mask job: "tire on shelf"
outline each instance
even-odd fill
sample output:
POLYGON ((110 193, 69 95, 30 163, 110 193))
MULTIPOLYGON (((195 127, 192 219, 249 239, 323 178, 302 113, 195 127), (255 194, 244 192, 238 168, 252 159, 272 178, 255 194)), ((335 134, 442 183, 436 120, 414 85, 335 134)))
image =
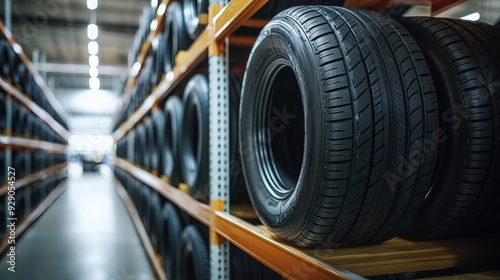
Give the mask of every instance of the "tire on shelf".
POLYGON ((9 63, 10 59, 9 60, 10 53, 9 49, 11 48, 8 42, 5 38, 1 37, 0 40, 0 59, 1 61, 0 66, 1 76, 5 79, 9 78, 10 76, 10 71, 11 71, 9 63))
POLYGON ((184 20, 187 32, 190 38, 194 40, 199 36, 204 29, 207 23, 208 17, 208 0, 185 0, 183 4, 183 12, 184 20))
POLYGON ((181 148, 183 136, 182 132, 184 108, 181 100, 178 96, 172 95, 167 100, 164 109, 163 118, 157 121, 158 125, 164 132, 159 134, 161 145, 160 149, 161 153, 161 158, 162 174, 166 176, 169 180, 171 185, 176 187, 181 181, 182 176, 181 155, 181 148))
POLYGON ((182 231, 182 226, 178 215, 175 207, 169 202, 164 204, 162 211, 160 227, 159 226, 160 238, 160 243, 158 247, 163 258, 163 265, 167 279, 174 279, 174 271, 176 267, 174 263, 176 257, 175 255, 177 247, 179 243, 182 231))
POLYGON ((160 172, 159 168, 159 164, 158 135, 158 131, 156 128, 155 122, 156 114, 154 114, 149 117, 147 121, 148 131, 148 144, 147 148, 148 150, 149 158, 148 162, 150 162, 149 167, 150 171, 154 171, 158 174, 160 172))
POLYGON ((145 184, 143 184, 141 191, 141 217, 144 225, 148 232, 149 234, 150 230, 150 211, 149 211, 151 207, 151 189, 145 184))
POLYGON ((208 80, 206 76, 202 74, 197 74, 190 79, 186 86, 183 97, 184 111, 183 118, 181 152, 181 161, 183 178, 189 189, 191 196, 198 200, 207 202, 209 198, 209 103, 209 89, 208 80))
POLYGON ((175 65, 175 61, 177 53, 182 50, 186 50, 189 46, 191 42, 188 36, 185 25, 183 16, 182 3, 180 2, 171 2, 168 7, 166 12, 166 16, 164 34, 164 45, 163 47, 165 52, 164 56, 164 69, 165 73, 171 72, 175 65))
POLYGON ((294 6, 307 5, 318 5, 339 6, 343 6, 345 0, 270 0, 256 13, 256 17, 271 18, 281 12, 289 8, 294 6))
MULTIPOLYGON (((1 170, 7 170, 8 166, 6 166, 6 152, 3 148, 0 148, 0 166, 1 170)), ((0 173, 0 186, 3 186, 7 179, 7 176, 8 172, 4 172, 6 171, 0 173)))
POLYGON ((138 137, 137 154, 138 162, 137 162, 141 167, 146 168, 147 154, 145 150, 146 144, 147 146, 146 135, 146 131, 145 124, 139 124, 137 130, 138 137))
POLYGON ((261 220, 280 238, 300 247, 322 246, 327 247, 380 242, 394 237, 409 226, 422 204, 430 182, 435 162, 436 152, 431 150, 423 153, 420 148, 438 133, 438 116, 435 92, 427 65, 414 40, 400 24, 391 19, 385 19, 374 13, 322 6, 309 6, 289 9, 275 17, 263 30, 256 41, 247 65, 240 104, 240 150, 246 182, 251 200, 261 220), (410 170, 399 170, 406 161, 417 161, 419 166, 410 170))
POLYGON ((5 132, 7 121, 7 106, 3 91, 1 92, 0 93, 0 134, 5 134, 5 132))
POLYGON ((154 154, 153 152, 154 148, 152 145, 153 144, 153 140, 152 138, 153 134, 152 130, 154 129, 153 125, 152 120, 149 116, 144 123, 145 131, 145 144, 142 149, 143 150, 142 157, 143 155, 144 168, 149 171, 153 171, 152 166, 154 154))
POLYGON ((151 198, 150 215, 150 235, 152 243, 155 248, 159 248, 159 242, 160 236, 161 234, 159 230, 159 226, 161 221, 162 207, 162 200, 159 194, 154 195, 154 193, 151 198))
POLYGON ((475 226, 478 220, 484 217, 491 221, 491 216, 487 215, 488 208, 493 207, 495 197, 499 195, 498 183, 500 179, 500 88, 500 60, 498 42, 498 36, 489 35, 472 23, 453 19, 423 18, 407 18, 399 20, 418 41, 427 61, 435 83, 440 113, 440 125, 444 131, 445 140, 439 146, 436 170, 432 182, 432 188, 427 194, 424 206, 419 213, 417 222, 403 234, 412 239, 431 239, 470 233, 479 233, 482 229, 475 226))
POLYGON ((229 102, 230 110, 229 109, 230 117, 230 127, 229 131, 230 137, 229 141, 230 145, 230 201, 235 203, 240 202, 248 198, 248 194, 244 179, 239 150, 238 131, 239 133, 239 107, 242 83, 243 79, 242 75, 231 75, 229 83, 230 89, 230 98, 229 102))
POLYGON ((196 226, 192 225, 188 225, 184 229, 180 238, 176 254, 175 263, 176 270, 175 271, 175 279, 180 280, 200 280, 204 279, 208 280, 210 276, 209 255, 208 246, 196 226))

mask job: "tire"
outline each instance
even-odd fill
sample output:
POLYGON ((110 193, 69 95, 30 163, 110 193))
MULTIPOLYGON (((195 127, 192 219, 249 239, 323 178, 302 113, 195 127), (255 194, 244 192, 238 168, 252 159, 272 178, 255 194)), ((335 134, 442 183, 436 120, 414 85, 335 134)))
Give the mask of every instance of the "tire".
POLYGON ((173 279, 175 274, 174 273, 175 268, 174 263, 176 250, 181 236, 182 230, 181 221, 180 223, 179 217, 175 208, 171 203, 167 202, 164 206, 162 212, 161 226, 159 230, 162 232, 159 246, 161 255, 163 257, 165 273, 168 279, 173 279))
POLYGON ((230 250, 230 271, 231 275, 230 279, 249 280, 260 279, 264 279, 268 280, 277 279, 275 280, 283 279, 280 275, 272 270, 262 263, 258 261, 234 245, 231 245, 230 250))
POLYGON ((200 15, 204 14, 207 15, 208 13, 208 0, 185 0, 183 6, 183 13, 186 30, 191 40, 195 40, 201 33, 205 29, 206 24, 200 23, 200 15))
POLYGON ((270 18, 287 9, 294 6, 305 5, 320 5, 339 6, 343 6, 345 0, 270 0, 256 13, 256 17, 270 18))
POLYGON ((151 191, 148 185, 143 184, 141 191, 141 214, 143 222, 144 225, 148 233, 150 233, 150 221, 151 195, 151 191))
MULTIPOLYGON (((1 149, 0 150, 0 168, 3 170, 7 170, 6 161, 6 152, 3 148, 1 149)), ((8 172, 1 172, 0 175, 0 185, 3 186, 6 181, 8 172)))
POLYGON ((274 18, 261 32, 252 50, 245 75, 240 106, 240 150, 246 183, 251 200, 262 222, 280 238, 300 247, 322 246, 327 247, 380 242, 392 238, 409 226, 422 204, 429 186, 437 151, 422 152, 420 147, 432 139, 438 128, 436 96, 429 71, 417 45, 404 28, 392 19, 385 19, 375 13, 321 6, 308 6, 288 9, 274 18), (414 162, 418 160, 418 167, 398 172, 405 159, 414 162))
POLYGON ((155 124, 156 112, 150 116, 148 120, 147 124, 149 128, 148 139, 149 158, 150 166, 150 170, 154 171, 158 174, 160 172, 159 165, 159 160, 158 137, 158 131, 156 128, 155 124))
POLYGON ((146 135, 146 129, 144 124, 139 124, 138 128, 137 129, 138 136, 137 155, 138 162, 137 162, 141 167, 146 168, 147 154, 145 150, 146 144, 147 146, 146 135))
POLYGON ((238 130, 239 132, 239 107, 242 83, 243 76, 239 75, 231 75, 229 83, 230 89, 230 105, 230 131, 229 129, 230 137, 229 141, 230 143, 230 200, 233 203, 237 203, 242 201, 248 199, 248 195, 243 173, 239 151, 238 130))
POLYGON ((206 76, 202 74, 197 74, 190 79, 186 86, 183 97, 184 110, 182 131, 181 156, 181 161, 183 178, 189 189, 191 196, 198 200, 206 202, 209 198, 209 133, 209 89, 208 80, 206 76))
POLYGON ((439 106, 441 113, 440 124, 446 136, 446 141, 440 144, 436 169, 432 182, 432 186, 416 222, 404 235, 413 239, 428 239, 462 235, 469 232, 480 233, 480 229, 474 226, 481 217, 486 217, 487 209, 493 206, 495 196, 498 196, 498 186, 500 167, 500 91, 498 87, 500 83, 500 63, 499 48, 497 42, 498 34, 493 38, 472 23, 452 19, 422 18, 408 18, 400 20, 420 45, 430 67, 436 85, 439 106))
POLYGON ((155 194, 157 195, 152 195, 151 200, 150 213, 150 235, 152 243, 155 248, 159 248, 159 239, 161 234, 159 231, 159 225, 161 221, 162 201, 159 194, 155 194))
MULTIPOLYGON (((0 94, 0 133, 4 134, 5 132, 7 121, 7 106, 3 91, 0 94)), ((1 43, 1 39, 0 41, 1 43)))
POLYGON ((162 169, 163 173, 169 180, 171 185, 176 186, 181 182, 182 175, 181 156, 182 132, 182 126, 184 110, 181 99, 177 96, 170 96, 167 100, 164 109, 164 117, 158 122, 160 127, 163 129, 163 133, 159 135, 161 143, 161 150, 162 169))
POLYGON ((173 2, 169 4, 167 9, 164 33, 164 41, 165 45, 163 47, 165 51, 164 69, 166 73, 171 72, 175 64, 175 58, 178 52, 182 50, 187 50, 191 42, 188 36, 184 22, 182 4, 181 2, 173 2))
POLYGON ((176 253, 176 264, 175 279, 180 280, 208 280, 210 276, 209 258, 209 254, 206 242, 198 230, 194 225, 187 225, 183 231, 179 243, 178 249, 176 253))
POLYGON ((10 71, 11 71, 9 62, 11 58, 9 58, 11 54, 9 50, 11 48, 6 39, 4 38, 0 38, 0 60, 1 58, 0 68, 2 77, 6 78, 10 77, 10 71))
POLYGON ((164 66, 165 57, 164 56, 165 52, 164 48, 166 43, 164 39, 165 35, 163 34, 158 34, 156 38, 155 37, 156 42, 153 43, 153 62, 151 80, 151 84, 153 87, 157 85, 161 80, 163 74, 165 73, 164 66))

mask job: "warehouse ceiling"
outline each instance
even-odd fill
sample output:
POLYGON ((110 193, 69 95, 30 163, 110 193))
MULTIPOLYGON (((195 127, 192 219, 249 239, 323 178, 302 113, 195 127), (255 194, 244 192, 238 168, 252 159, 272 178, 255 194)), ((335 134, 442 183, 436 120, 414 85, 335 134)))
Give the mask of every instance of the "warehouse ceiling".
MULTIPOLYGON (((70 122, 72 133, 94 133, 86 128, 80 131, 79 120, 86 115, 94 119, 98 117, 107 119, 106 123, 110 123, 118 103, 120 84, 127 74, 128 52, 132 45, 134 36, 144 7, 150 5, 150 0, 99 0, 97 9, 92 11, 88 9, 86 0, 12 0, 12 32, 16 41, 20 44, 27 55, 31 58, 34 51, 38 50, 43 64, 38 67, 46 76, 46 80, 63 106, 71 117, 70 122), (92 93, 89 89, 89 61, 87 27, 93 20, 99 29, 99 36, 96 40, 99 45, 99 74, 101 94, 92 93), (92 102, 82 102, 84 95, 92 102), (43 63, 44 55, 47 63, 43 63)), ((105 126, 101 132, 109 133, 109 127, 105 126)), ((4 2, 0 8, 4 16, 4 2)))

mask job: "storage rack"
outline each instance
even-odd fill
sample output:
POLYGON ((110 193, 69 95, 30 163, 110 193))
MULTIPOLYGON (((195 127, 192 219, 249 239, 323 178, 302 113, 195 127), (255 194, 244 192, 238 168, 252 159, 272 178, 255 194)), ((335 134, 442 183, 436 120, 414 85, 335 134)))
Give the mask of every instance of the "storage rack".
MULTIPOLYGON (((12 84, 9 78, 5 77, 0 77, 0 87, 5 95, 7 109, 5 113, 6 119, 6 127, 2 134, 0 134, 0 149, 5 150, 5 168, 11 166, 15 168, 12 156, 13 151, 18 151, 33 152, 38 151, 53 155, 64 156, 67 152, 67 141, 70 134, 66 128, 60 123, 47 111, 12 84), (16 121, 12 113, 12 104, 14 100, 17 103, 26 108, 29 113, 41 120, 46 129, 51 129, 61 137, 63 144, 40 140, 38 138, 18 135, 13 135, 12 130, 16 125, 16 121)), ((14 40, 10 31, 4 25, 0 20, 0 27, 1 35, 15 51, 21 63, 23 63, 33 78, 34 82, 41 90, 47 100, 48 104, 61 119, 68 119, 66 113, 33 65, 21 48, 14 40)), ((37 205, 32 205, 31 198, 26 202, 22 206, 32 210, 23 217, 17 217, 16 228, 16 236, 22 234, 55 200, 65 189, 65 183, 61 182, 37 205)), ((16 192, 26 188, 31 196, 31 187, 44 180, 51 178, 65 178, 67 173, 67 163, 63 162, 31 173, 22 177, 16 176, 14 185, 16 192)), ((8 192, 9 182, 0 182, 0 199, 4 199, 5 210, 7 210, 8 204, 8 192)), ((9 247, 6 237, 0 245, 0 255, 9 247)), ((8 211, 5 211, 5 219, 9 218, 8 211)), ((3 173, 7 174, 7 170, 2 170, 3 173)))
MULTIPOLYGON (((148 186, 194 218, 210 228, 211 279, 228 279, 227 240, 286 278, 303 278, 305 273, 308 279, 348 279, 365 276, 436 270, 476 263, 500 257, 498 236, 419 242, 414 242, 396 238, 381 244, 361 247, 306 250, 292 247, 279 240, 263 226, 254 226, 241 219, 256 215, 253 211, 240 206, 229 205, 228 196, 211 196, 209 205, 197 201, 157 176, 142 169, 124 159, 116 158, 115 167, 123 170, 148 186)), ((210 99, 210 177, 215 179, 218 175, 227 176, 227 172, 216 173, 218 169, 227 170, 227 163, 222 159, 222 164, 215 168, 214 163, 219 161, 215 157, 219 152, 228 154, 228 150, 220 148, 216 139, 228 138, 227 93, 222 90, 227 82, 229 73, 227 66, 226 50, 229 45, 252 46, 256 38, 231 36, 241 26, 262 28, 268 21, 250 19, 268 0, 233 0, 229 2, 213 0, 210 2, 207 27, 185 52, 178 55, 175 67, 153 90, 140 106, 113 134, 115 144, 144 119, 149 112, 156 109, 159 103, 163 100, 203 61, 208 58, 209 65, 210 99), (214 135, 219 128, 223 133, 214 135), (221 112, 221 116, 216 116, 213 112, 221 112), (216 72, 223 73, 215 77, 216 72)), ((156 29, 151 31, 138 56, 138 61, 141 65, 149 51, 154 36, 158 33, 156 29)), ((138 74, 129 77, 123 97, 122 104, 127 104, 138 74)), ((227 179, 220 182, 210 181, 210 189, 212 194, 229 189, 227 179)), ((165 20, 164 12, 170 1, 163 0, 155 19, 159 27, 165 20)), ((434 1, 434 13, 461 1, 434 1)))

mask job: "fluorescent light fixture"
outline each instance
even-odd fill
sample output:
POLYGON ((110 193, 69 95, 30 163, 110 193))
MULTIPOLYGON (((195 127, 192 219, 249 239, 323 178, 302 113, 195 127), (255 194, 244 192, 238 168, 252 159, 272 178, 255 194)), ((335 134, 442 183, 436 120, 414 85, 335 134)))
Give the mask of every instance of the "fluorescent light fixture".
POLYGON ((92 67, 97 67, 99 64, 99 57, 95 55, 91 55, 90 57, 89 55, 89 66, 92 67))
POLYGON ((153 20, 152 21, 150 25, 150 29, 151 31, 155 31, 156 30, 158 26, 158 22, 156 18, 153 20))
POLYGON ((463 20, 474 21, 478 21, 481 17, 480 13, 476 12, 471 14, 470 14, 460 18, 463 20))
POLYGON ((90 55, 97 55, 99 50, 99 46, 97 42, 93 41, 91 41, 90 43, 89 41, 88 47, 88 51, 90 55))
POLYGON ((138 62, 135 62, 131 70, 131 75, 135 77, 135 75, 136 77, 141 69, 142 65, 138 62))
POLYGON ((154 8, 158 6, 158 0, 151 0, 151 7, 154 8))
POLYGON ((95 77, 91 77, 89 80, 89 85, 91 90, 99 90, 100 88, 100 81, 99 79, 95 77))
POLYGON ((92 77, 97 77, 99 75, 99 71, 98 68, 94 67, 90 67, 89 70, 89 75, 92 77))
POLYGON ((89 10, 95 10, 98 6, 98 0, 87 0, 87 6, 89 10))
POLYGON ((97 39, 98 35, 98 26, 95 24, 89 24, 87 30, 88 37, 90 40, 94 40, 97 39))

